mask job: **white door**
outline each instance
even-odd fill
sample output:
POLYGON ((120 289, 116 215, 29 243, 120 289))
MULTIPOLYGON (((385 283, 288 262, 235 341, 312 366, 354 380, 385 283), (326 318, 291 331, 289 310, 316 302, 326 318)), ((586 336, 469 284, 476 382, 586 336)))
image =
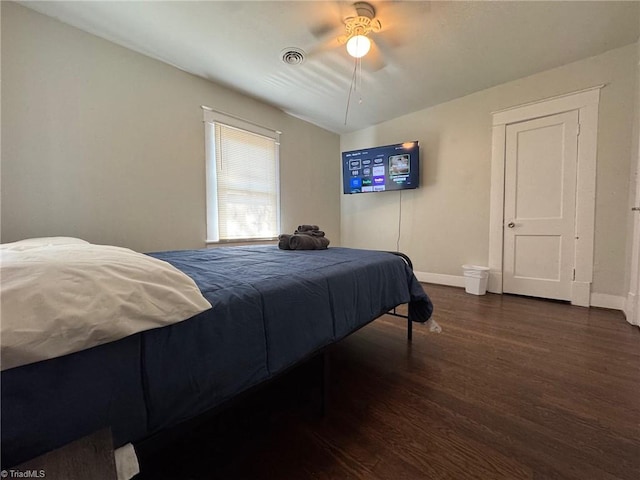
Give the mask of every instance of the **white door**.
POLYGON ((555 299, 571 300, 572 282, 574 278, 576 191, 578 115, 578 110, 508 125, 506 129, 505 164, 503 292, 555 299))

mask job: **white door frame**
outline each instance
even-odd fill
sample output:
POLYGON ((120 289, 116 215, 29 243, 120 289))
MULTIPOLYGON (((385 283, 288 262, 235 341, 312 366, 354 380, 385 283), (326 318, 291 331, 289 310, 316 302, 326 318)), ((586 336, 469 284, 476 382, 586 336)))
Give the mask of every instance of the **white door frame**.
MULTIPOLYGON (((632 252, 631 258, 629 291, 625 303, 624 311, 627 320, 630 324, 640 326, 640 211, 634 211, 633 217, 632 252)), ((635 200, 633 204, 633 208, 640 208, 640 147, 639 149, 635 176, 636 182, 635 200)))
POLYGON ((488 291, 502 294, 504 206, 505 158, 506 125, 574 110, 579 111, 578 158, 576 200, 576 213, 575 278, 572 285, 571 303, 575 305, 590 306, 591 285, 593 277, 593 263, 594 241, 598 112, 600 90, 605 85, 600 85, 591 88, 522 105, 499 111, 493 112, 490 212, 489 264, 490 270, 488 291))
MULTIPOLYGON (((627 320, 630 324, 640 326, 640 211, 634 211, 632 215, 633 218, 632 249, 630 271, 630 280, 629 289, 625 303, 624 311, 627 320)), ((632 208, 640 208, 640 126, 636 126, 638 138, 638 148, 636 160, 635 183, 635 196, 632 208)), ((638 62, 638 74, 640 79, 640 62, 638 62)), ((637 93, 640 97, 640 84, 637 93)), ((640 48, 640 41, 638 45, 640 48)))

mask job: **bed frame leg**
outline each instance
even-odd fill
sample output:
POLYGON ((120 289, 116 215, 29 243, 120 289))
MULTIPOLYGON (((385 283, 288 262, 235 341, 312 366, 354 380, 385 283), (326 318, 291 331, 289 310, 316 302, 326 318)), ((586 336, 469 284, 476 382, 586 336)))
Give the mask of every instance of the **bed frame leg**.
POLYGON ((325 417, 328 411, 329 405, 329 395, 330 373, 330 354, 327 348, 322 352, 322 364, 321 397, 321 401, 320 412, 321 418, 325 417))
POLYGON ((408 319, 407 320, 407 340, 410 341, 412 340, 412 321, 408 319))

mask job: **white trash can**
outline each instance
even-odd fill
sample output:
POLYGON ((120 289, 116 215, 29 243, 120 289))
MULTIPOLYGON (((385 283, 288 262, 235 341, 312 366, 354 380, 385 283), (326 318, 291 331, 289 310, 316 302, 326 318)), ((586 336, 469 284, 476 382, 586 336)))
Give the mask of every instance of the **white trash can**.
POLYGON ((462 265, 465 279, 465 292, 476 295, 482 295, 486 294, 487 285, 489 273, 489 268, 475 265, 462 265))

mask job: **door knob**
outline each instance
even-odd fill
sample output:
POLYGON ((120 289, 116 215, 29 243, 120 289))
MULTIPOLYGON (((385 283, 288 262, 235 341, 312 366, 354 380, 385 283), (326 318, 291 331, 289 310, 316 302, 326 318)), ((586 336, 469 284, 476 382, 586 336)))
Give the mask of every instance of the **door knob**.
POLYGON ((515 227, 515 223, 514 222, 510 222, 507 224, 508 228, 513 228, 515 227))

